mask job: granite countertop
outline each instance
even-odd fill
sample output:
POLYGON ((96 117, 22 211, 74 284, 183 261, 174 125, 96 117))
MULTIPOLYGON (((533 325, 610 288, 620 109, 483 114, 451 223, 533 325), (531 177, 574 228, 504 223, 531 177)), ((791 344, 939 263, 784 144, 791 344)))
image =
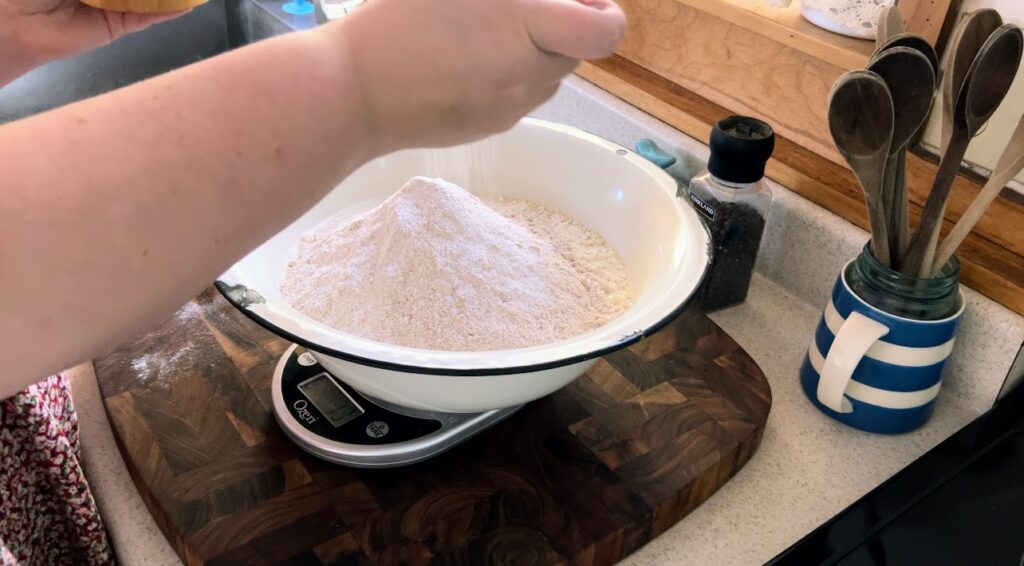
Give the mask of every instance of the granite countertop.
MULTIPOLYGON (((822 415, 804 397, 796 376, 834 279, 841 265, 856 255, 867 237, 864 232, 780 186, 774 185, 775 200, 750 295, 744 304, 713 314, 712 318, 742 346, 763 369, 772 388, 774 402, 760 449, 738 475, 692 514, 629 557, 623 564, 759 564, 768 560, 985 411, 994 400, 1024 334, 1024 318, 966 289, 968 308, 933 419, 919 431, 899 436, 874 435, 851 429, 822 415)), ((117 450, 89 364, 70 371, 82 429, 81 434, 86 470, 120 560, 124 565, 181 564, 143 504, 117 450)), ((577 78, 568 79, 556 97, 533 115, 581 127, 627 146, 643 137, 655 139, 662 147, 681 158, 673 173, 690 177, 707 157, 707 147, 577 78)))

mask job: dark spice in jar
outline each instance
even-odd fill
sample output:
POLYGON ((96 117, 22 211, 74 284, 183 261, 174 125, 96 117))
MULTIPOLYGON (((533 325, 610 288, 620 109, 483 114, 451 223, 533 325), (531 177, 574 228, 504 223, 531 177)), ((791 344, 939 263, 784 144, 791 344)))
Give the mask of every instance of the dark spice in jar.
POLYGON ((711 257, 704 283, 696 296, 697 305, 708 312, 738 304, 746 298, 772 197, 771 191, 764 180, 765 167, 774 148, 774 135, 769 125, 755 118, 740 116, 732 116, 717 123, 712 131, 709 144, 710 154, 707 168, 692 179, 689 188, 689 196, 696 211, 704 217, 711 236, 711 257))
POLYGON ((731 203, 719 202, 715 208, 715 218, 707 222, 712 240, 712 261, 703 285, 698 294, 698 302, 705 310, 714 310, 742 302, 746 298, 752 273, 752 268, 756 260, 765 224, 765 220, 760 211, 753 207, 743 203, 731 203))

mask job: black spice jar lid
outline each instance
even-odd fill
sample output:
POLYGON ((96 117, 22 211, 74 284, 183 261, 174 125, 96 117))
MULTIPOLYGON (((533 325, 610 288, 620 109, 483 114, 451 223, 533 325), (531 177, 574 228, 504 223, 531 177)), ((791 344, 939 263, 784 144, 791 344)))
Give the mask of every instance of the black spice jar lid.
POLYGON ((731 116, 717 123, 711 132, 710 145, 711 154, 708 165, 708 170, 714 177, 730 183, 753 183, 763 178, 766 164, 774 149, 775 137, 774 132, 770 125, 755 118, 744 116, 731 116))

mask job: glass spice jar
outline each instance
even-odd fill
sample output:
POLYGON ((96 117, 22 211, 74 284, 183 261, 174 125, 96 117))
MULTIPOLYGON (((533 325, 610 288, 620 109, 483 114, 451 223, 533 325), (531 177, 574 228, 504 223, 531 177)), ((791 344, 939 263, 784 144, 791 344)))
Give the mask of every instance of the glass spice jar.
POLYGON ((712 257, 705 280, 696 297, 697 304, 706 311, 716 310, 740 303, 746 298, 772 198, 771 191, 763 180, 765 166, 774 148, 774 132, 768 124, 750 117, 732 116, 716 124, 712 132, 710 142, 711 155, 707 169, 692 179, 689 189, 689 196, 697 212, 702 215, 710 233, 712 242, 712 257))

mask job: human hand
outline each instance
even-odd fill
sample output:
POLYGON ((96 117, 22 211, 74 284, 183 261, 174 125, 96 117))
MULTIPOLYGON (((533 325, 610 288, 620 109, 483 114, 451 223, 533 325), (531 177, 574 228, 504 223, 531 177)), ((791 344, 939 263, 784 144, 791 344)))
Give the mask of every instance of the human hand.
POLYGON ((124 35, 144 29, 153 24, 175 18, 187 12, 155 14, 132 14, 115 12, 93 8, 74 0, 0 0, 0 40, 1 54, 8 53, 28 60, 24 61, 0 61, 0 65, 20 63, 30 67, 54 60, 68 57, 103 46, 124 35))
POLYGON ((356 85, 369 112, 368 119, 388 150, 421 146, 439 146, 467 142, 508 128, 535 107, 554 94, 561 79, 575 68, 579 59, 609 56, 625 31, 625 15, 612 0, 373 0, 340 22, 323 28, 321 33, 333 34, 346 43, 342 52, 352 59, 356 85))

